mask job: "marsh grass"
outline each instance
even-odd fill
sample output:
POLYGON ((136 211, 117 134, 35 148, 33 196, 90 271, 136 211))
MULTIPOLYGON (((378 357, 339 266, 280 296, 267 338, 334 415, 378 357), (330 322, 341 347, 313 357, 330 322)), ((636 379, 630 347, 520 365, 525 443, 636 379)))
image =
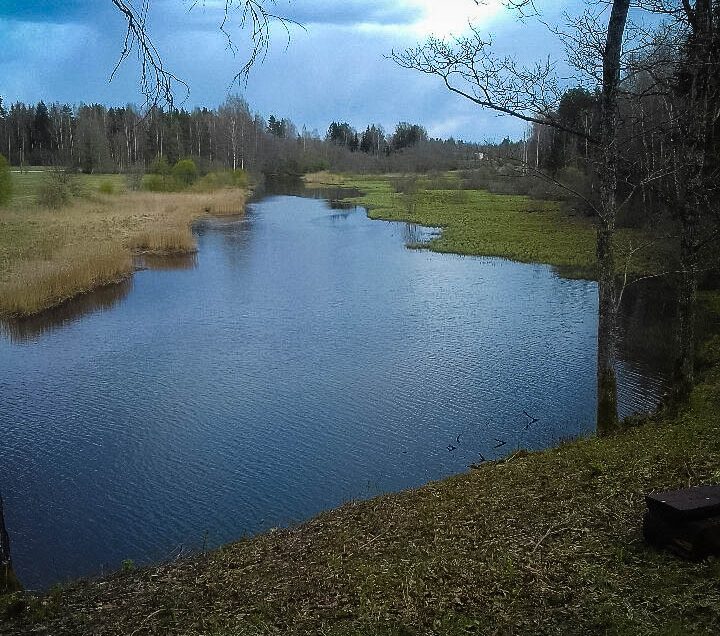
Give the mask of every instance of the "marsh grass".
POLYGON ((90 246, 66 248, 61 249, 48 260, 33 260, 20 263, 11 279, 0 287, 2 294, 0 301, 3 314, 11 316, 28 316, 58 305, 80 294, 85 293, 104 285, 119 282, 133 271, 132 254, 120 245, 110 243, 103 246, 90 246))
MULTIPOLYGON (((591 218, 567 214, 560 202, 516 194, 494 193, 480 187, 487 184, 485 180, 468 181, 467 173, 450 173, 438 175, 336 175, 324 173, 307 177, 305 182, 314 183, 318 179, 361 191, 361 196, 350 198, 352 202, 367 208, 369 218, 418 223, 425 226, 442 228, 441 235, 423 246, 433 251, 482 256, 496 256, 523 262, 551 264, 565 277, 591 279, 595 277, 595 246, 596 230, 591 218)), ((638 251, 627 264, 630 276, 667 270, 668 254, 656 245, 654 250, 638 251)), ((646 242, 646 238, 639 230, 624 228, 617 231, 617 273, 623 273, 626 265, 625 254, 633 251, 632 247, 646 242)))
POLYGON ((25 203, 0 208, 0 316, 27 316, 62 303, 76 295, 123 279, 133 272, 133 254, 139 252, 164 255, 192 253, 197 249, 191 229, 193 221, 205 215, 240 214, 244 209, 245 191, 237 189, 224 189, 207 193, 183 192, 179 193, 126 192, 121 195, 104 195, 93 192, 75 199, 60 209, 49 209, 25 203))
POLYGON ((133 234, 127 241, 127 246, 131 249, 141 253, 147 253, 161 255, 189 254, 196 251, 196 244, 189 224, 174 224, 168 223, 163 225, 159 224, 142 231, 133 234))
POLYGON ((341 175, 336 174, 326 170, 321 171, 315 172, 304 176, 303 179, 304 183, 309 187, 338 186, 342 185, 348 180, 341 175))
POLYGON ((560 211, 556 203, 531 199, 525 196, 500 194, 465 188, 459 175, 429 176, 422 177, 348 176, 342 184, 360 189, 364 194, 353 201, 368 208, 368 217, 388 220, 413 222, 430 227, 442 227, 442 234, 425 246, 435 251, 470 255, 497 256, 525 262, 537 262, 567 267, 590 278, 594 265, 594 248, 595 232, 591 223, 585 219, 569 218, 560 211))

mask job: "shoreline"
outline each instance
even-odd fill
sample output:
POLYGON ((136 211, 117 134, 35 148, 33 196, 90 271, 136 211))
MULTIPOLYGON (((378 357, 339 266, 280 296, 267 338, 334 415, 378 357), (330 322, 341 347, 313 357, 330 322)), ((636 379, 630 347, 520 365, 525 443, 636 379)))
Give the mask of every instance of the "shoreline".
POLYGON ((606 438, 585 438, 540 451, 521 451, 505 458, 482 463, 460 474, 416 488, 349 503, 293 527, 265 532, 174 563, 157 564, 95 580, 74 582, 45 594, 15 595, 0 603, 0 634, 117 634, 178 632, 185 634, 381 634, 385 635, 489 633, 538 634, 702 634, 720 627, 720 573, 716 562, 688 563, 643 546, 640 529, 646 491, 720 481, 720 428, 714 416, 720 403, 720 338, 711 335, 703 347, 703 376, 694 390, 690 404, 676 416, 661 411, 627 420, 620 434, 606 438))
MULTIPOLYGON (((44 594, 23 593, 5 599, 5 633, 73 634, 127 634, 139 629, 152 633, 174 628, 185 634, 206 634, 211 626, 219 633, 364 634, 456 634, 472 627, 479 633, 493 633, 488 626, 506 633, 611 633, 656 634, 674 620, 684 627, 696 623, 699 629, 720 623, 720 581, 716 562, 691 563, 644 546, 640 535, 645 492, 719 480, 720 427, 711 418, 720 399, 720 342, 713 343, 713 364, 693 393, 692 405, 675 418, 659 412, 613 437, 581 439, 541 451, 521 451, 442 480, 367 500, 350 502, 290 528, 274 529, 186 559, 118 572, 104 578, 70 583, 44 594), (635 607, 632 618, 623 608, 635 607)), ((689 629, 673 633, 711 633, 689 629)))
POLYGON ((0 320, 21 321, 60 307, 74 299, 131 278, 136 270, 135 260, 138 256, 173 257, 191 254, 197 251, 192 232, 192 224, 202 217, 244 213, 249 193, 248 188, 233 188, 204 193, 187 192, 175 193, 126 193, 114 196, 97 197, 71 202, 67 207, 55 212, 34 208, 29 211, 6 208, 3 215, 11 218, 26 214, 42 229, 46 223, 57 237, 48 252, 10 260, 5 264, 4 280, 0 279, 0 320))
MULTIPOLYGON (((405 222, 441 228, 441 235, 420 247, 436 252, 473 256, 493 256, 518 262, 551 265, 562 278, 596 281, 595 246, 596 229, 590 218, 561 212, 557 202, 533 199, 524 195, 496 194, 483 190, 464 188, 458 180, 453 190, 452 176, 441 180, 438 184, 432 182, 438 176, 424 175, 349 175, 322 172, 306 175, 303 180, 306 188, 351 188, 361 192, 361 196, 351 196, 340 200, 366 207, 369 219, 405 222), (404 183, 405 179, 415 180, 410 186, 404 183)), ((620 256, 642 237, 637 229, 617 229, 617 273, 635 277, 665 271, 662 256, 638 255, 626 263, 620 256)))

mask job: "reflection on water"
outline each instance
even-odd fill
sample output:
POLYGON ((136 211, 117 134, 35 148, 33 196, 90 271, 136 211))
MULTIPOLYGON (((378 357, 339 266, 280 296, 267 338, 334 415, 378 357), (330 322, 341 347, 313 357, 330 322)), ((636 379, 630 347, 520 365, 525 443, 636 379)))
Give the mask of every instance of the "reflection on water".
POLYGON ((439 236, 441 230, 437 228, 428 227, 412 223, 404 223, 403 232, 403 238, 407 246, 414 247, 420 247, 438 236, 439 236))
POLYGON ((128 295, 132 287, 132 278, 116 284, 109 285, 98 289, 93 292, 80 295, 66 302, 39 315, 18 319, 0 319, 0 334, 4 334, 14 343, 26 343, 31 342, 46 334, 75 322, 87 315, 96 312, 109 310, 128 295))
POLYGON ((324 201, 332 210, 351 210, 356 208, 355 203, 349 203, 345 200, 363 195, 359 189, 351 187, 332 185, 313 185, 307 186, 302 179, 287 177, 266 177, 255 191, 255 200, 260 200, 265 197, 276 195, 290 195, 324 201))
POLYGON ((671 277, 659 278, 643 280, 636 284, 627 286, 623 294, 619 317, 621 340, 620 355, 621 359, 630 361, 634 364, 661 371, 665 375, 669 376, 672 363, 676 354, 676 345, 674 327, 676 320, 677 294, 676 283, 671 277))
MULTIPOLYGON (((25 343, 33 341, 46 334, 75 322, 89 314, 108 310, 127 297, 132 288, 132 277, 119 283, 104 286, 90 293, 82 294, 38 315, 17 319, 0 319, 0 332, 15 343, 25 343)), ((163 256, 148 254, 139 255, 135 260, 137 269, 148 269, 158 271, 177 271, 190 270, 197 266, 197 254, 163 256)))
MULTIPOLYGON (((4 440, 0 448, 0 475, 19 576, 32 588, 118 566, 126 558, 138 563, 165 558, 181 546, 215 545, 274 526, 295 522, 350 499, 419 485, 520 448, 542 448, 594 430, 597 284, 559 278, 550 267, 405 249, 405 244, 425 241, 432 231, 408 224, 370 221, 362 209, 334 210, 321 200, 277 196, 253 204, 244 217, 202 220, 195 228, 199 250, 195 262, 138 271, 121 298, 105 300, 105 305, 34 329, 42 336, 0 338, 0 415, 4 440)), ((663 382, 643 337, 643 323, 654 333, 660 309, 646 310, 642 294, 628 294, 625 343, 619 377, 623 414, 653 407, 663 382)))
POLYGON ((618 363, 624 380, 618 387, 619 400, 630 407, 629 412, 648 412, 668 393, 673 363, 677 351, 675 333, 677 292, 674 279, 664 278, 649 279, 627 286, 624 291, 618 319, 619 333, 618 363))
POLYGON ((158 271, 176 271, 191 270, 197 266, 197 253, 189 253, 191 254, 171 255, 162 255, 144 254, 138 257, 137 262, 138 266, 142 268, 146 268, 158 271))

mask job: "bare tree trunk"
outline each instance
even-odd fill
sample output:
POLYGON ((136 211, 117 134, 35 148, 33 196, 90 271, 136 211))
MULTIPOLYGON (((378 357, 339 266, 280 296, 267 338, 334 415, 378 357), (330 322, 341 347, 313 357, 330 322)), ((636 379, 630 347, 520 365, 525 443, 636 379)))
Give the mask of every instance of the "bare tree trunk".
POLYGON ((616 198, 618 154, 617 143, 618 94, 622 43, 629 7, 629 0, 614 0, 608 26, 605 50, 603 56, 603 78, 600 119, 600 152, 599 171, 600 213, 597 242, 599 312, 597 342, 597 403, 596 422, 598 435, 608 435, 618 428, 617 398, 617 385, 615 364, 617 331, 617 295, 615 273, 614 239, 616 218, 616 198))
POLYGON ((9 537, 5 527, 2 495, 0 495, 0 595, 22 590, 22 587, 14 573, 10 553, 9 537))
POLYGON ((602 436, 614 432, 618 426, 617 395, 617 383, 615 366, 616 346, 617 313, 616 302, 617 293, 615 279, 614 254, 614 218, 610 224, 607 218, 601 218, 597 238, 598 286, 599 304, 598 311, 597 356, 597 408, 596 415, 597 433, 602 436))
POLYGON ((681 268, 681 279, 678 302, 678 330, 677 334, 678 348, 673 387, 673 401, 677 404, 684 402, 689 396, 694 383, 695 349, 695 330, 698 277, 697 252, 698 217, 696 210, 688 209, 683 215, 680 262, 681 268))
POLYGON ((678 304, 677 356, 673 389, 673 404, 678 405, 687 399, 694 383, 695 353, 695 330, 701 219, 708 214, 710 205, 708 190, 715 181, 711 159, 714 155, 715 105, 719 90, 716 74, 718 37, 715 31, 715 18, 711 0, 698 0, 693 8, 686 6, 687 18, 692 30, 688 44, 687 59, 678 84, 681 117, 678 144, 683 151, 675 169, 679 178, 677 204, 680 215, 681 233, 681 250, 680 254, 681 276, 678 304))

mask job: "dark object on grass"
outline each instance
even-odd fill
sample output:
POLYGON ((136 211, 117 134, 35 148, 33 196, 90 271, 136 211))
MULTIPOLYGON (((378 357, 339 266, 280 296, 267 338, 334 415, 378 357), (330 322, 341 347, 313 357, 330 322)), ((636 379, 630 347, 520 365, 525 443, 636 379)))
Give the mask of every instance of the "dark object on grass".
POLYGON ((693 488, 649 494, 646 498, 648 510, 644 518, 643 532, 646 542, 658 548, 666 548, 686 559, 699 560, 712 556, 720 556, 720 486, 703 486, 693 488))
POLYGON ((5 527, 2 495, 0 495, 0 595, 23 590, 14 573, 10 556, 10 551, 9 538, 5 527))

